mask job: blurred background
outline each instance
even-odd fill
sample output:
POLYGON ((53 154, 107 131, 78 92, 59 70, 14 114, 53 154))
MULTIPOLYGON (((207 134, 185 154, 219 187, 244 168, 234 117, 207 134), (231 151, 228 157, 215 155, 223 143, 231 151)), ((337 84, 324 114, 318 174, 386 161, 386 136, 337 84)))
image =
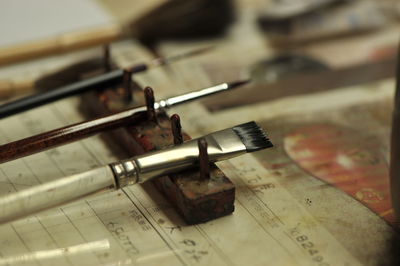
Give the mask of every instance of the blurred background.
MULTIPOLYGON (((114 1, 108 0, 60 1, 40 0, 33 2, 2 0, 0 12, 2 22, 0 26, 0 67, 14 66, 18 61, 26 63, 35 58, 61 54, 74 50, 80 50, 129 39, 140 43, 155 56, 162 55, 169 43, 176 43, 182 50, 208 45, 236 47, 229 52, 221 52, 221 57, 226 57, 222 63, 216 57, 208 62, 208 68, 220 68, 212 74, 214 79, 231 79, 239 74, 251 76, 256 83, 274 87, 273 92, 257 100, 266 100, 288 95, 305 93, 367 82, 393 75, 393 64, 397 47, 400 12, 400 4, 395 0, 194 0, 126 0, 114 1), (297 89, 289 89, 292 85, 296 84, 297 89), (224 64, 221 69, 217 64, 224 64)), ((40 76, 68 65, 59 63, 37 74, 27 73, 19 77, 12 78, 9 71, 0 73, 0 95, 9 96, 29 91, 40 76)), ((258 99, 245 99, 241 103, 234 101, 247 93, 226 100, 225 106, 250 103, 258 99)))

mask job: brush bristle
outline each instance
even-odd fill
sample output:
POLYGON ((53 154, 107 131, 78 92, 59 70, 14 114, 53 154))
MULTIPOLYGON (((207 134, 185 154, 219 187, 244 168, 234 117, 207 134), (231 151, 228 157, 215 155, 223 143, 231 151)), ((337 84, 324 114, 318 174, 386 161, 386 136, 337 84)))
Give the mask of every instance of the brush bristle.
POLYGON ((257 125, 254 121, 246 123, 233 127, 233 131, 237 134, 242 141, 246 148, 247 152, 252 152, 267 148, 273 147, 273 145, 268 138, 266 134, 261 127, 257 125))

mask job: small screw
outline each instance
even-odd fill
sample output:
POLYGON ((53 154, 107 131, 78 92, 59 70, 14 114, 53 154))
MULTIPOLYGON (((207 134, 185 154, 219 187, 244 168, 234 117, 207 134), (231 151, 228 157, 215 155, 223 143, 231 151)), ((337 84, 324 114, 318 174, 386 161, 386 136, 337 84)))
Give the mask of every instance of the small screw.
POLYGON ((208 153, 207 151, 208 145, 207 141, 203 138, 202 138, 198 140, 199 157, 200 175, 200 180, 208 180, 210 177, 210 165, 208 153))
POLYGON ((150 121, 157 122, 157 118, 156 113, 154 106, 155 101, 153 89, 149 87, 146 87, 144 90, 144 94, 146 103, 147 111, 147 119, 150 121))
POLYGON ((171 128, 173 136, 173 140, 175 145, 183 143, 183 136, 182 136, 180 119, 179 115, 175 114, 173 114, 170 119, 171 121, 171 128))

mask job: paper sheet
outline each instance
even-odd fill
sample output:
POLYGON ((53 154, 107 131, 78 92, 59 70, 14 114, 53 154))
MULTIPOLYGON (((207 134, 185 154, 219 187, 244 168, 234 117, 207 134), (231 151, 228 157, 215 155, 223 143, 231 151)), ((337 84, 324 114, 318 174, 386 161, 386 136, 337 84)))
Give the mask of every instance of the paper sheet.
POLYGON ((12 0, 2 0, 0 3, 0 16, 2 19, 0 26, 0 33, 2 37, 0 40, 0 47, 13 45, 23 43, 29 41, 44 39, 67 32, 81 30, 111 24, 113 19, 106 10, 101 8, 97 3, 91 0, 73 0, 65 1, 43 0, 30 1, 12 0))
MULTIPOLYGON (((187 226, 171 206, 150 184, 129 187, 123 190, 100 194, 18 221, 0 226, 0 265, 17 264, 60 265, 112 265, 117 264, 162 265, 263 265, 272 261, 277 265, 358 265, 357 259, 338 243, 335 239, 305 208, 298 204, 282 186, 251 156, 245 156, 220 165, 237 186, 236 207, 234 214, 201 225, 187 226), (272 188, 269 193, 260 193, 260 188, 252 183, 259 178, 259 183, 272 188)), ((100 137, 93 137, 88 139, 0 165, 1 195, 98 166, 116 160, 116 155, 123 157, 120 152, 110 149, 100 137)), ((0 142, 4 143, 85 119, 79 113, 77 97, 49 105, 3 120, 0 129, 0 142)), ((186 106, 185 116, 202 115, 202 107, 194 105, 186 106)), ((184 128, 195 136, 204 133, 193 125, 184 128)), ((212 122, 212 115, 206 113, 202 120, 212 122)), ((159 81, 167 76, 160 74, 159 81)))
MULTIPOLYGON (((149 184, 128 187, 122 190, 95 195, 18 221, 0 226, 0 265, 267 265, 375 265, 389 261, 385 255, 394 232, 383 220, 352 198, 329 186, 322 186, 322 190, 312 190, 323 183, 315 179, 299 179, 289 184, 290 172, 286 172, 283 178, 274 171, 265 167, 263 159, 271 157, 277 152, 273 149, 253 155, 247 155, 218 164, 224 172, 236 185, 235 213, 200 225, 187 226, 168 202, 149 184), (325 205, 327 198, 332 200, 332 205, 325 205)), ((282 100, 212 114, 199 103, 192 103, 171 110, 181 115, 184 130, 195 137, 211 131, 253 120, 260 121, 269 131, 267 120, 304 111, 314 112, 326 107, 322 100, 329 98, 336 108, 372 99, 382 99, 392 94, 392 83, 386 83, 375 90, 367 90, 359 88, 282 100)), ((4 194, 98 166, 124 156, 115 143, 98 136, 0 165, 0 193, 4 194)), ((0 144, 85 119, 78 110, 79 99, 65 100, 3 120, 0 126, 0 144)), ((139 81, 155 88, 157 98, 207 86, 213 83, 207 72, 193 59, 175 65, 167 71, 159 69, 137 77, 139 81)), ((170 55, 181 51, 180 46, 172 46, 167 49, 170 55)), ((256 57, 257 40, 251 46, 256 57)), ((147 57, 145 53, 138 52, 138 56, 147 57)))
MULTIPOLYGON (((101 264, 178 265, 241 265, 245 264, 260 265, 273 261, 275 265, 357 265, 357 260, 347 251, 301 206, 290 195, 252 156, 245 156, 220 165, 237 186, 237 197, 235 214, 196 226, 186 226, 175 211, 151 185, 129 187, 121 191, 110 192, 94 196, 8 224, 0 226, 0 248, 1 254, 0 265, 19 263, 46 265, 97 265, 101 264), (268 188, 268 192, 257 186, 254 182, 264 185, 268 188)), ((91 168, 103 163, 112 161, 116 158, 98 137, 89 139, 1 165, 2 194, 17 190, 91 168)), ((77 99, 71 99, 38 109, 23 116, 16 116, 3 121, 1 129, 1 143, 40 132, 82 119, 76 109, 77 99)))

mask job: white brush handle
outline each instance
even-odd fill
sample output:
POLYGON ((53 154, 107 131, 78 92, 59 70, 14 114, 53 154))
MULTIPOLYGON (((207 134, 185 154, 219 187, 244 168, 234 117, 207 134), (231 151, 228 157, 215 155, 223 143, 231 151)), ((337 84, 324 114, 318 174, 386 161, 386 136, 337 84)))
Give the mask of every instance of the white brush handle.
POLYGON ((103 166, 83 173, 61 178, 57 180, 23 190, 4 196, 0 198, 0 223, 4 223, 59 205, 103 190, 109 188, 115 188, 115 180, 113 172, 109 166, 103 166))

